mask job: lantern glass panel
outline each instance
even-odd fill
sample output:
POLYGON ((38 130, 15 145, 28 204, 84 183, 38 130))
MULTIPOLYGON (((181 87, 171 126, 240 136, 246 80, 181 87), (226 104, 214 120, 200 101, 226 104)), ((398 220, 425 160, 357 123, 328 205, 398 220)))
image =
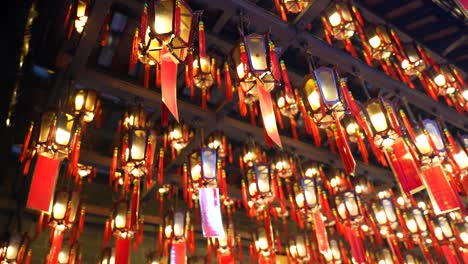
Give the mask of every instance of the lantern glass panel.
POLYGON ((22 238, 19 234, 15 234, 10 237, 9 242, 7 247, 5 256, 7 260, 16 260, 21 246, 22 238))
POLYGON ((339 245, 337 241, 335 240, 331 240, 330 243, 330 247, 333 258, 333 259, 338 260, 342 259, 341 258, 341 254, 339 245))
POLYGON ((79 192, 78 192, 75 191, 71 193, 69 204, 70 206, 69 211, 68 222, 71 223, 71 224, 75 222, 77 215, 79 207, 80 199, 79 192))
POLYGON ((55 113, 51 112, 47 112, 42 115, 41 120, 40 128, 39 137, 38 143, 46 143, 48 139, 51 127, 52 127, 54 121, 55 115, 55 113))
POLYGON ((372 125, 377 133, 383 132, 387 130, 388 126, 384 110, 381 104, 377 101, 372 101, 366 106, 366 110, 369 117, 372 125))
POLYGON ((62 220, 65 218, 66 214, 68 208, 69 194, 68 192, 57 192, 52 210, 52 219, 55 220, 62 220))
POLYGON ((314 72, 320 92, 321 92, 323 102, 330 107, 334 107, 333 106, 340 101, 334 70, 331 68, 321 67, 314 71, 314 72))
POLYGON ((269 243, 265 228, 258 228, 257 231, 257 239, 255 242, 257 249, 263 251, 267 251, 269 247, 269 243))
POLYGON ((164 0, 162 1, 155 1, 155 5, 154 10, 155 8, 154 29, 155 33, 160 35, 165 34, 171 33, 173 30, 173 23, 174 5, 174 1, 176 0, 164 0))
POLYGON ((174 214, 174 236, 179 238, 184 236, 185 234, 185 218, 186 214, 182 212, 177 212, 175 213, 174 214))
POLYGON ((442 216, 443 217, 439 217, 438 220, 440 227, 443 233, 446 238, 451 239, 453 236, 454 235, 451 227, 449 222, 447 218, 442 216))
POLYGON ((300 235, 297 235, 296 238, 295 243, 297 255, 298 257, 302 258, 306 257, 307 253, 306 241, 305 240, 304 236, 300 235))
POLYGON ((132 161, 139 160, 143 160, 145 157, 146 148, 147 140, 147 132, 144 130, 133 130, 132 133, 130 149, 130 156, 129 160, 132 161))
POLYGON ((418 129, 416 134, 415 132, 415 142, 414 142, 419 151, 422 155, 430 155, 428 154, 432 153, 432 148, 426 135, 422 130, 419 129, 418 129))
POLYGON ((270 180, 269 169, 267 165, 258 165, 255 167, 255 171, 257 179, 257 187, 259 192, 262 193, 266 193, 270 191, 270 180))
POLYGON ((268 65, 267 61, 266 52, 265 40, 264 36, 256 34, 252 34, 245 37, 245 43, 247 55, 249 57, 251 65, 253 71, 264 71, 268 70, 268 65))
POLYGON ((55 132, 55 142, 59 145, 65 146, 68 145, 69 141, 70 141, 72 128, 73 128, 74 120, 73 116, 68 114, 62 114, 64 115, 59 115, 57 122, 57 128, 55 132))
POLYGON ((423 212, 419 209, 413 209, 413 215, 415 220, 417 224, 417 225, 422 232, 425 232, 427 229, 427 225, 424 218, 423 212))
POLYGON ((80 90, 76 93, 75 98, 75 111, 82 111, 84 104, 85 106, 86 94, 84 90, 80 90))
POLYGON ((303 179, 302 182, 302 186, 305 199, 308 207, 311 208, 317 206, 317 199, 316 190, 317 192, 315 181, 312 179, 303 179))
POLYGON ((127 203, 125 202, 121 202, 117 204, 115 217, 114 220, 114 227, 117 229, 122 229, 126 228, 127 224, 127 203))
POLYGON ((313 78, 309 78, 306 82, 304 86, 304 90, 305 90, 308 102, 313 111, 317 111, 320 107, 321 106, 320 99, 320 95, 317 86, 316 82, 313 78))
POLYGON ((443 138, 438 125, 436 121, 428 119, 424 120, 423 119, 423 124, 436 148, 439 152, 441 152, 445 151, 445 144, 444 146, 443 138))
POLYGON ((66 245, 63 245, 59 253, 58 258, 58 264, 68 264, 69 262, 70 254, 70 246, 68 244, 64 244, 66 245))
POLYGON ((390 222, 395 222, 397 221, 397 217, 395 211, 393 203, 390 199, 383 199, 382 201, 382 205, 385 212, 385 214, 387 218, 390 222))
POLYGON ((203 165, 203 176, 205 180, 215 180, 217 176, 217 158, 217 154, 216 150, 208 148, 203 148, 201 152, 202 161, 203 165))
POLYGON ((356 197, 354 193, 352 192, 345 192, 343 195, 344 200, 346 208, 346 209, 351 217, 355 217, 359 215, 359 209, 357 203, 356 197))

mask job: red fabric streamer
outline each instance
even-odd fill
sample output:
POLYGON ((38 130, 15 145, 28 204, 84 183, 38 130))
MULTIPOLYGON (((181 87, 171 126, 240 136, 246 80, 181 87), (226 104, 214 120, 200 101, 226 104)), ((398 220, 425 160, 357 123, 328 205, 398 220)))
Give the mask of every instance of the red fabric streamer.
POLYGON ((356 163, 353 156, 346 138, 347 138, 344 131, 343 130, 340 122, 337 117, 336 119, 335 117, 335 128, 334 130, 335 138, 337 145, 345 170, 348 175, 354 173, 355 167, 356 167, 356 163))
MULTIPOLYGON (((177 74, 177 63, 173 61, 168 51, 164 47, 161 53, 161 75, 165 77, 161 81, 161 88, 162 92, 163 102, 176 120, 179 123, 179 118, 177 104, 177 92, 176 88, 177 74)), ((180 5, 177 1, 178 5, 180 5)), ((177 8, 180 9, 180 7, 177 8)))
POLYGON ((123 238, 119 236, 119 237, 116 238, 115 255, 115 264, 129 264, 130 248, 130 238, 123 238))
POLYGON ((460 208, 459 198, 457 193, 453 189, 450 183, 447 179, 443 167, 440 165, 433 165, 432 167, 426 168, 422 170, 425 179, 425 183, 428 191, 431 195, 434 211, 437 215, 460 208))
POLYGON ((177 36, 179 36, 181 32, 181 9, 180 5, 181 5, 179 0, 176 0, 174 15, 174 34, 177 36))
POLYGON ((259 93, 259 100, 262 117, 263 123, 266 131, 268 135, 272 140, 275 144, 282 148, 280 137, 276 124, 272 102, 270 93, 265 90, 261 81, 257 80, 257 85, 259 93))
POLYGON ((198 30, 199 49, 199 53, 200 59, 204 58, 205 60, 206 56, 206 47, 205 36, 204 25, 203 21, 200 21, 198 26, 199 32, 198 30))
POLYGON ((71 17, 72 9, 73 6, 71 0, 69 4, 68 4, 66 13, 63 25, 64 28, 66 28, 69 23, 70 17, 71 17))
POLYGON ((52 202, 56 184, 57 177, 59 172, 60 160, 51 158, 40 154, 37 158, 31 183, 26 206, 29 208, 44 212, 49 212, 50 206, 52 202))
POLYGON ((456 253, 453 248, 449 245, 445 244, 446 245, 442 245, 442 250, 446 260, 448 264, 460 264, 460 263, 456 255, 456 253))
POLYGON ((139 25, 140 39, 141 43, 145 43, 146 32, 148 28, 148 4, 146 3, 145 2, 142 15, 140 19, 140 27, 139 25))
POLYGON ((105 47, 107 44, 108 37, 110 29, 110 27, 109 22, 110 18, 109 14, 107 14, 105 20, 102 31, 101 35, 101 39, 100 43, 101 47, 105 47))
POLYGON ((22 163, 25 159, 27 155, 29 145, 32 133, 34 127, 34 123, 31 123, 27 133, 25 137, 25 139, 22 148, 21 153, 19 159, 20 162, 22 163))
MULTIPOLYGON (((232 85, 231 74, 230 76, 229 66, 226 62, 224 65, 224 74, 226 86, 225 96, 227 101, 231 101, 233 97, 232 85)), ((239 99, 240 101, 240 98, 239 99)))
POLYGON ((138 29, 136 29, 133 37, 132 44, 132 48, 130 56, 129 65, 129 70, 130 72, 134 72, 138 61, 138 57, 139 41, 139 33, 138 29))
POLYGON ((149 89, 150 73, 150 65, 148 64, 144 64, 144 87, 147 89, 149 89))

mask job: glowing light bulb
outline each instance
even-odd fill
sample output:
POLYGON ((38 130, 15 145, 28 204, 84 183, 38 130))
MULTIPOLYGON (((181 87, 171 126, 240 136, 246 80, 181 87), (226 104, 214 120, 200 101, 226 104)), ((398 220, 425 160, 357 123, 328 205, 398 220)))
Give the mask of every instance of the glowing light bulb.
POLYGON ((425 134, 422 133, 415 137, 415 143, 422 155, 430 154, 432 149, 430 144, 425 134))
POLYGON ((382 112, 379 112, 372 114, 370 117, 371 122, 377 132, 382 132, 386 130, 387 128, 387 124, 384 113, 382 112))
POLYGON ((377 222, 381 225, 383 225, 387 222, 387 218, 385 213, 384 211, 380 211, 376 213, 376 218, 377 222))
POLYGON ((115 227, 118 228, 124 228, 126 224, 126 220, 125 216, 119 215, 118 214, 115 218, 115 227))
POLYGON ((349 123, 346 127, 346 131, 348 134, 349 135, 355 135, 357 131, 358 127, 358 125, 356 123, 353 122, 349 123))
POLYGON ((464 89, 466 90, 463 90, 462 95, 465 101, 468 101, 468 89, 464 89))
POLYGON ((197 164, 193 166, 191 170, 191 176, 193 181, 198 181, 201 177, 201 166, 198 164, 197 164))
POLYGON ((369 230, 369 226, 365 225, 367 224, 362 224, 364 225, 361 225, 361 228, 363 232, 368 232, 369 230))
POLYGON ((418 230, 417 224, 415 220, 413 219, 411 219, 406 222, 406 223, 408 230, 412 233, 416 233, 418 230))
POLYGON ((70 132, 62 128, 57 128, 55 136, 55 140, 57 143, 58 144, 63 145, 67 145, 69 141, 70 137, 70 132))
POLYGON ((172 227, 171 225, 167 225, 165 228, 165 232, 164 230, 166 238, 170 238, 172 234, 172 227))
POLYGON ((381 41, 378 35, 377 35, 373 36, 373 37, 368 40, 370 41, 368 41, 371 47, 374 48, 374 49, 379 47, 381 43, 381 41))
POLYGON ((308 96, 308 101, 311 107, 314 111, 320 108, 320 98, 317 90, 313 90, 308 96))
POLYGON ((401 64, 401 68, 405 70, 408 68, 410 64, 408 60, 406 59, 404 59, 401 64))
POLYGON ((305 173, 305 176, 308 177, 313 177, 313 176, 318 174, 320 172, 316 169, 318 168, 313 167, 312 168, 308 168, 305 173))
POLYGON ((446 83, 446 79, 443 74, 441 74, 437 75, 435 78, 434 76, 434 81, 436 85, 441 86, 445 85, 446 83))
POLYGON ((300 208, 303 208, 304 206, 304 195, 301 193, 295 196, 297 197, 295 198, 297 206, 300 208))
POLYGON ((58 202, 54 204, 53 209, 53 217, 56 219, 63 219, 65 216, 66 210, 66 206, 63 204, 59 202, 58 202))
POLYGON ((339 12, 335 12, 329 16, 329 20, 330 24, 334 27, 338 26, 341 22, 341 18, 339 14, 337 13, 339 12))

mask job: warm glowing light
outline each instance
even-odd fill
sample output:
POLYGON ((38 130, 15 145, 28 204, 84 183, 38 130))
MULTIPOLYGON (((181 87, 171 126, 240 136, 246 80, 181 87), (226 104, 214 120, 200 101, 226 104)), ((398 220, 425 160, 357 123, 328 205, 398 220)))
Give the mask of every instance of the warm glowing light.
POLYGON ((64 203, 56 202, 58 203, 55 203, 52 210, 53 210, 53 217, 56 219, 63 219, 65 218, 66 210, 66 205, 62 204, 64 203))
POLYGON ((253 196, 257 193, 257 187, 256 183, 250 183, 249 186, 249 193, 252 197, 253 196))
POLYGON ((57 143, 58 144, 63 145, 67 145, 70 139, 70 132, 62 128, 57 128, 55 136, 55 140, 57 143))
POLYGON ((462 95, 465 101, 468 101, 468 89, 464 89, 462 93, 462 95))
POLYGON ((444 86, 446 83, 446 79, 444 75, 442 74, 437 75, 435 78, 434 76, 434 81, 436 85, 440 86, 444 86))
POLYGON ((376 214, 376 218, 377 222, 381 225, 383 225, 387 223, 387 218, 385 212, 381 210, 382 211, 377 212, 376 214))
POLYGON ((337 13, 339 12, 335 12, 329 16, 329 20, 330 24, 334 27, 338 26, 341 22, 341 18, 339 14, 337 13))
POLYGON ((381 42, 381 41, 378 35, 374 35, 373 37, 369 39, 369 43, 372 48, 378 48, 380 46, 381 42))
POLYGON ((406 223, 408 230, 412 233, 416 233, 418 230, 417 224, 415 220, 413 219, 409 219, 406 223))
POLYGON ((201 166, 199 164, 195 164, 197 165, 192 166, 191 171, 191 177, 193 181, 198 181, 201 177, 201 166))
POLYGON ((407 69, 408 68, 410 64, 408 60, 406 59, 404 59, 401 64, 401 66, 403 69, 407 69))
POLYGON ((314 111, 320 108, 321 104, 320 103, 320 99, 319 94, 317 90, 313 90, 308 96, 308 101, 311 107, 314 111))
POLYGON ((124 228, 126 224, 126 220, 125 216, 119 215, 118 214, 115 218, 115 227, 118 228, 124 228))
POLYGON ((386 130, 387 128, 387 124, 384 113, 382 112, 377 112, 379 113, 375 113, 370 116, 371 123, 372 123, 374 127, 377 132, 382 132, 386 130))
POLYGON ((356 123, 352 122, 350 123, 346 126, 346 131, 348 134, 349 135, 355 135, 358 129, 358 125, 356 123))
POLYGON ((18 244, 16 243, 12 243, 10 240, 10 244, 7 248, 6 253, 6 259, 12 260, 16 259, 18 252, 18 244))
POLYGON ((165 230, 164 230, 166 238, 170 238, 172 235, 172 227, 171 225, 167 225, 165 228, 165 230))
POLYGON ((317 168, 313 167, 312 168, 308 168, 305 173, 305 176, 310 178, 311 177, 316 176, 314 175, 318 175, 319 171, 317 168))
POLYGON ((370 228, 369 227, 368 225, 364 224, 363 225, 362 223, 361 228, 363 232, 368 232, 370 228))
POLYGON ((467 154, 464 150, 460 150, 458 153, 454 154, 454 159, 456 163, 457 163, 461 170, 462 169, 467 169, 468 167, 468 158, 467 154))
POLYGON ((420 133, 422 134, 417 135, 415 139, 415 143, 419 150, 421 154, 426 155, 430 154, 432 152, 432 148, 428 140, 428 139, 424 133, 420 133))

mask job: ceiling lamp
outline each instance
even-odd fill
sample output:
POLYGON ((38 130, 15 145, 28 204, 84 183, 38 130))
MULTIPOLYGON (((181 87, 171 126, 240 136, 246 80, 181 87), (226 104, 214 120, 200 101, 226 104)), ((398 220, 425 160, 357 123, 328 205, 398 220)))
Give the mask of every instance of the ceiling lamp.
POLYGON ((194 25, 197 25, 193 22, 195 19, 194 14, 187 3, 182 0, 167 0, 159 1, 151 0, 144 8, 139 29, 135 33, 133 40, 130 62, 130 70, 134 71, 138 58, 145 66, 145 75, 149 75, 149 66, 159 63, 161 71, 161 87, 163 101, 176 120, 179 120, 177 105, 176 80, 177 82, 177 65, 185 60, 188 54, 188 49, 192 46, 194 25))
POLYGON ((329 233, 328 244, 330 245, 330 249, 326 252, 322 253, 327 264, 337 264, 342 263, 344 259, 345 260, 347 261, 347 257, 345 249, 342 240, 340 239, 332 228, 328 228, 328 235, 329 233))
POLYGON ((307 263, 312 257, 311 255, 309 241, 305 234, 298 234, 296 235, 291 237, 288 241, 287 253, 288 257, 292 258, 295 262, 300 263, 307 263))
POLYGON ((259 101, 263 124, 269 138, 276 144, 281 147, 281 143, 277 129, 275 116, 270 93, 281 78, 279 63, 277 59, 273 44, 268 35, 252 34, 241 36, 240 44, 236 45, 232 53, 232 57, 235 67, 235 74, 240 85, 238 89, 240 112, 243 117, 247 114, 246 105, 253 106, 254 102, 259 101))
POLYGON ((175 154, 182 150, 187 146, 194 135, 193 131, 190 128, 187 124, 183 123, 174 122, 170 123, 165 134, 165 139, 164 137, 165 142, 169 143, 172 149, 172 157, 175 158, 175 154))
POLYGON ((217 151, 213 149, 209 148, 203 148, 193 153, 189 157, 189 162, 187 182, 189 186, 183 190, 187 192, 187 198, 189 199, 198 200, 199 188, 218 188, 218 186, 222 187, 223 186, 220 182, 218 172, 219 172, 218 168, 217 151))
POLYGON ((242 192, 243 200, 245 208, 253 209, 253 212, 249 215, 253 216, 255 211, 263 211, 267 205, 271 203, 275 199, 276 193, 276 189, 275 180, 271 171, 270 165, 266 163, 255 163, 252 168, 247 169, 245 176, 245 180, 242 180, 242 192))
POLYGON ((344 96, 341 87, 347 85, 339 77, 335 69, 323 66, 314 70, 314 74, 306 76, 304 81, 303 98, 307 98, 307 100, 304 99, 305 105, 317 125, 322 128, 330 128, 330 132, 333 136, 337 144, 342 161, 346 171, 349 174, 353 173, 356 165, 350 149, 348 143, 345 133, 340 121, 344 116, 347 110, 344 96))
POLYGON ((462 91, 463 89, 462 84, 464 83, 462 79, 457 72, 452 66, 448 65, 442 65, 438 67, 434 66, 428 71, 428 75, 430 83, 435 86, 436 90, 438 94, 443 96, 447 95, 451 95, 457 91, 462 91))
POLYGON ((57 264, 70 264, 81 263, 81 258, 80 245, 76 242, 72 244, 67 244, 63 245, 58 256, 58 260, 57 264))
POLYGON ((331 34, 335 39, 342 40, 350 38, 353 36, 356 30, 356 19, 351 6, 347 2, 341 1, 334 1, 330 7, 325 11, 322 21, 326 30, 326 34, 331 34))
POLYGON ((368 53, 373 59, 380 60, 385 60, 389 59, 393 52, 394 46, 392 40, 391 35, 387 27, 382 25, 378 25, 376 26, 372 25, 365 28, 364 32, 364 36, 363 40, 365 41, 363 44, 366 49, 368 53))
POLYGON ((73 114, 78 118, 76 119, 82 121, 86 123, 90 123, 96 118, 100 116, 101 108, 101 103, 99 99, 96 91, 91 89, 82 89, 74 91, 73 101, 71 109, 73 114))
POLYGON ((294 184, 293 190, 294 198, 295 205, 301 214, 301 219, 304 215, 309 223, 313 220, 312 217, 313 213, 319 210, 320 202, 316 180, 316 178, 302 178, 299 183, 294 184))
POLYGON ((75 120, 72 115, 62 112, 46 112, 42 115, 41 119, 37 141, 37 151, 40 153, 47 153, 52 156, 58 158, 63 158, 67 157, 69 152, 71 149, 72 134, 73 134, 75 127, 75 120))
POLYGON ((294 139, 298 139, 297 130, 297 123, 295 117, 299 111, 299 106, 294 95, 289 95, 284 91, 281 90, 277 93, 276 98, 276 106, 280 113, 281 114, 276 116, 279 123, 280 128, 283 127, 281 115, 287 118, 290 120, 291 128, 294 139))
POLYGON ((8 238, 8 240, 0 244, 0 259, 1 263, 16 263, 21 264, 26 263, 24 264, 30 263, 31 253, 29 249, 30 239, 26 234, 11 234, 8 238))

